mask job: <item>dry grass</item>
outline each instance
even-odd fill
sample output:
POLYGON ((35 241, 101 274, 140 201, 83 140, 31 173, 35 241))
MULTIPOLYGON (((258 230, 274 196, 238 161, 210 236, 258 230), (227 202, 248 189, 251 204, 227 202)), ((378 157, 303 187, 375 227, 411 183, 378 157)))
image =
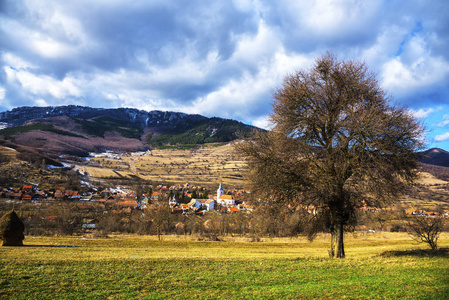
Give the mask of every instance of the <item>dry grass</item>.
POLYGON ((0 157, 7 157, 9 161, 11 159, 12 159, 16 157, 18 153, 17 151, 13 149, 8 147, 0 146, 0 157))
POLYGON ((445 185, 449 184, 447 181, 442 180, 438 179, 434 176, 429 173, 425 172, 419 172, 419 174, 420 178, 418 180, 420 184, 427 185, 433 185, 431 186, 440 185, 445 185))
POLYGON ((125 177, 127 176, 134 175, 149 181, 173 183, 186 183, 206 185, 215 185, 220 182, 229 186, 240 187, 244 184, 242 174, 246 167, 243 161, 234 155, 231 145, 217 145, 209 144, 194 149, 180 150, 173 149, 155 150, 145 153, 124 154, 117 157, 110 157, 92 158, 88 166, 79 166, 81 170, 90 174, 91 176, 99 178, 120 178, 119 174, 125 177))

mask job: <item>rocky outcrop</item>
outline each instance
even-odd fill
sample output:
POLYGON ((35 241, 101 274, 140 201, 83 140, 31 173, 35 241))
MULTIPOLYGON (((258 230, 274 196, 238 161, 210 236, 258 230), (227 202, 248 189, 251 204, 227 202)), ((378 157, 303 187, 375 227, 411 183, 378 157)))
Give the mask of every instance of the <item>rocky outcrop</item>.
POLYGON ((114 108, 108 109, 69 105, 70 106, 44 107, 21 107, 12 109, 12 110, 0 113, 0 122, 6 123, 10 126, 20 126, 34 119, 39 119, 64 116, 74 118, 87 120, 88 119, 103 117, 108 117, 120 120, 124 122, 133 124, 141 128, 152 126, 177 126, 181 124, 199 122, 208 118, 200 115, 191 115, 177 112, 147 111, 130 108, 114 108))

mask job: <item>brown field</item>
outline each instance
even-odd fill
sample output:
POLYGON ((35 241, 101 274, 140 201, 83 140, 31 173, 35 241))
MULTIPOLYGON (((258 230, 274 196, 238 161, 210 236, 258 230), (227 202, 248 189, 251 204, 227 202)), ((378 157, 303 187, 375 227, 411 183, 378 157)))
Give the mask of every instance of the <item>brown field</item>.
POLYGON ((119 155, 112 155, 92 158, 86 165, 77 165, 82 172, 86 172, 91 176, 98 179, 116 179, 136 176, 144 180, 155 182, 200 184, 205 186, 210 185, 215 185, 221 182, 229 186, 242 187, 244 183, 242 174, 245 169, 245 165, 243 161, 237 157, 233 152, 231 144, 223 145, 211 144, 207 144, 194 149, 182 150, 173 149, 155 150, 142 153, 130 153, 119 155))
POLYGON ((414 187, 403 196, 400 204, 407 208, 422 209, 426 211, 444 211, 449 212, 449 182, 444 180, 439 179, 427 172, 419 172, 420 177, 414 187))
POLYGON ((11 159, 15 158, 18 153, 17 151, 13 149, 8 147, 0 146, 0 157, 6 157, 10 159, 11 159))

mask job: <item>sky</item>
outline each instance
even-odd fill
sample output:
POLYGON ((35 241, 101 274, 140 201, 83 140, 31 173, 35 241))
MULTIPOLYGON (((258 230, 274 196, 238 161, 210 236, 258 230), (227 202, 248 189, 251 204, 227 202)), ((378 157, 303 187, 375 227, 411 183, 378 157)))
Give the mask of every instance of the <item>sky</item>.
POLYGON ((341 0, 276 0, 171 0, 84 0, 70 1, 48 0, 0 0, 0 112, 23 106, 42 106, 77 105, 108 108, 131 107, 149 111, 153 110, 174 111, 233 119, 264 128, 268 127, 268 116, 272 110, 273 94, 288 74, 311 68, 316 58, 330 50, 339 59, 364 61, 377 76, 382 87, 395 102, 405 106, 422 121, 427 131, 425 146, 449 149, 449 0, 387 0, 383 1, 341 0))

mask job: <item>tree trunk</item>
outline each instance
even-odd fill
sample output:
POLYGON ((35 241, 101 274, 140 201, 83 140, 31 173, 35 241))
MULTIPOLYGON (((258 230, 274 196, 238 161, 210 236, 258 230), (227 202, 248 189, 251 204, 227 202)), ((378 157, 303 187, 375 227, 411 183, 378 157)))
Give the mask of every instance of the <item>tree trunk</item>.
POLYGON ((336 258, 345 258, 344 244, 343 240, 344 236, 344 231, 343 224, 341 223, 337 225, 337 229, 336 246, 336 258))
POLYGON ((328 252, 329 252, 329 258, 333 259, 335 254, 335 246, 336 237, 334 227, 332 224, 330 227, 331 239, 331 241, 330 248, 328 252))

